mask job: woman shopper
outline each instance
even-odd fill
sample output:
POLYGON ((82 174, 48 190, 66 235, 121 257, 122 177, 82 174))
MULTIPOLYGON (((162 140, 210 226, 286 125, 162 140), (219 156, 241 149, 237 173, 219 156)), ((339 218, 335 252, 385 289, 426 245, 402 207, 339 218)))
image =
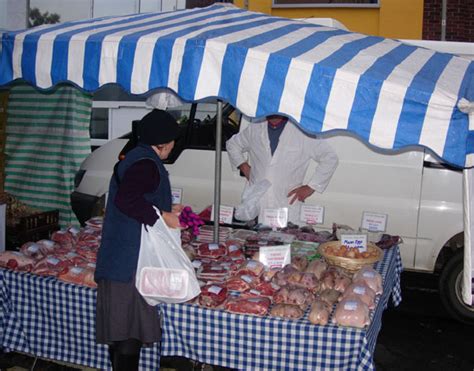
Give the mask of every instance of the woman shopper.
POLYGON ((179 228, 180 205, 172 206, 171 189, 168 174, 162 162, 170 153, 179 132, 178 124, 170 114, 161 110, 154 110, 142 118, 138 126, 138 145, 127 153, 125 158, 116 165, 110 183, 101 243, 97 258, 95 277, 97 283, 96 334, 97 343, 108 344, 110 357, 114 371, 125 371, 138 370, 140 352, 142 345, 148 345, 161 340, 160 318, 156 307, 148 305, 135 288, 135 273, 139 254, 142 224, 152 226, 159 219, 154 207, 158 208, 166 224, 172 228, 179 228))

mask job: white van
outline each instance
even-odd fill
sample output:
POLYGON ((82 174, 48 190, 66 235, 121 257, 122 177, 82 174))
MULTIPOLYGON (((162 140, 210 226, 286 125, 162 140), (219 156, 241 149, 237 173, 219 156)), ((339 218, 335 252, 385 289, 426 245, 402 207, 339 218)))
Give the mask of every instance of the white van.
MULTIPOLYGON (((463 233, 462 170, 452 168, 437 161, 425 149, 413 148, 397 153, 389 153, 368 146, 356 138, 345 133, 326 137, 339 156, 339 165, 326 191, 322 194, 314 193, 305 203, 324 207, 324 223, 317 228, 330 230, 333 222, 345 224, 356 229, 360 227, 363 212, 373 212, 387 214, 387 233, 401 236, 404 242, 400 246, 404 269, 409 270, 440 273, 440 294, 447 309, 455 318, 474 324, 474 309, 464 304, 461 295, 463 233)), ((215 117, 199 120, 191 117, 191 124, 183 125, 183 134, 166 164, 173 188, 182 191, 182 203, 190 206, 197 212, 212 204, 214 199, 215 127, 215 117)), ((82 164, 76 179, 76 188, 71 197, 73 208, 81 222, 102 210, 112 170, 120 152, 132 135, 127 135, 110 141, 93 152, 82 164)), ((222 157, 221 204, 233 206, 239 205, 245 179, 232 170, 226 152, 222 157)), ((224 106, 224 141, 240 129, 238 124, 229 117, 233 107, 224 106)), ((135 119, 140 119, 146 111, 135 119)), ((309 173, 314 169, 310 166, 309 173)))

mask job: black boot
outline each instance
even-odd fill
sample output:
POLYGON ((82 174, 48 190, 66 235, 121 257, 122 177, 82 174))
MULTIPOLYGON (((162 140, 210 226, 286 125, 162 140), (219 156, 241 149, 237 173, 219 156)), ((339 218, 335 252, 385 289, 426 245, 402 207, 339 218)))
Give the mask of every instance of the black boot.
POLYGON ((138 371, 139 362, 141 347, 142 346, 141 342, 135 339, 129 339, 124 341, 114 342, 113 346, 109 347, 109 353, 111 357, 113 369, 115 371, 138 371))

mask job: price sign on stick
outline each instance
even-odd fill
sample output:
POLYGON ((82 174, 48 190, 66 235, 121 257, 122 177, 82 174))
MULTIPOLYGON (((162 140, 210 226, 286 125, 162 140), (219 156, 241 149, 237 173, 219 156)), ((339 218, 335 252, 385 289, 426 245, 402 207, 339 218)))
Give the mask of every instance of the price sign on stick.
POLYGON ((362 224, 361 228, 367 230, 371 232, 384 232, 386 229, 387 218, 387 214, 376 213, 370 212, 363 212, 362 223, 362 224))
POLYGON ((350 248, 354 247, 358 249, 361 253, 367 251, 367 235, 363 234, 355 234, 351 235, 347 234, 342 234, 340 240, 342 245, 346 246, 350 248))
POLYGON ((324 207, 320 206, 306 205, 302 205, 301 207, 300 220, 307 224, 311 225, 318 224, 322 224, 323 222, 324 211, 324 207))
MULTIPOLYGON (((234 209, 232 206, 220 205, 219 214, 219 223, 228 224, 232 224, 234 209)), ((211 215, 211 221, 214 221, 214 205, 212 206, 211 215)))
POLYGON ((287 226, 288 220, 288 208, 278 208, 276 209, 264 209, 263 216, 263 220, 259 222, 265 225, 274 228, 283 228, 287 226))
POLYGON ((180 188, 173 188, 171 189, 172 195, 172 204, 181 204, 182 202, 182 191, 184 191, 180 188))

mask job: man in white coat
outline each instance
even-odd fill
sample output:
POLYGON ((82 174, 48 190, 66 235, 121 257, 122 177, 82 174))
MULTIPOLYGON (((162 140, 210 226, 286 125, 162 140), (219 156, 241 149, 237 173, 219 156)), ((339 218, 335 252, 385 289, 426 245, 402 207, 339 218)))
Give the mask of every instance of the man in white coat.
POLYGON ((320 193, 324 192, 338 164, 338 158, 336 153, 324 140, 309 136, 304 133, 284 116, 273 115, 267 117, 265 121, 249 123, 248 127, 232 137, 226 142, 226 148, 232 167, 241 171, 248 181, 246 187, 266 179, 272 184, 260 200, 260 207, 259 222, 262 222, 264 209, 288 208, 288 221, 300 225, 300 207, 302 202, 316 191, 320 193), (302 184, 311 159, 319 163, 308 184, 302 184))

